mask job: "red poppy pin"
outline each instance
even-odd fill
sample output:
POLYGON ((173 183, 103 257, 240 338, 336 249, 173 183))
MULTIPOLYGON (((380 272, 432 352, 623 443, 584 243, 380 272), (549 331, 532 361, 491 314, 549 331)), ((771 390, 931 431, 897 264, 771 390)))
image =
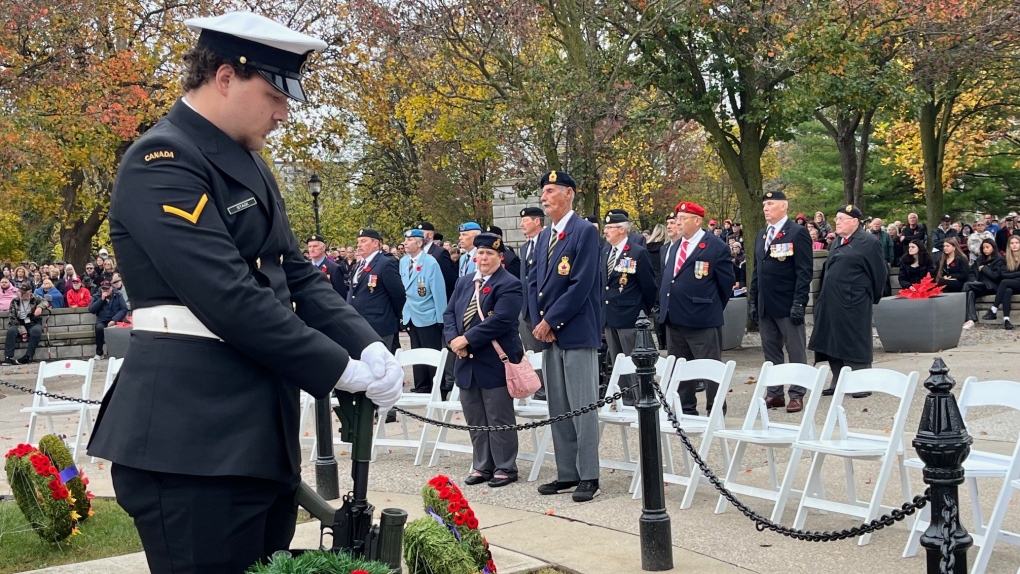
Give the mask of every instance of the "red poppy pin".
POLYGON ((477 258, 475 257, 473 257, 472 260, 472 262, 477 262, 477 258))
POLYGON ((561 231, 558 235, 558 240, 562 240, 565 239, 565 231, 561 231))
POLYGON ((703 249, 706 248, 706 244, 703 242, 702 242, 698 244, 699 249, 703 249))
POLYGON ((779 232, 775 237, 777 240, 782 238, 783 237, 783 233, 781 232, 779 232))
POLYGON ((420 272, 422 269, 422 267, 420 265, 416 267, 416 271, 420 272))
POLYGON ((368 273, 371 272, 372 267, 367 267, 364 269, 364 273, 368 273))
POLYGON ((630 250, 630 244, 626 244, 623 249, 624 253, 625 252, 630 250))
POLYGON ((491 291, 491 287, 487 286, 483 288, 482 291, 483 294, 487 294, 491 291))
POLYGON ((953 261, 949 263, 950 268, 951 267, 955 267, 956 264, 955 261, 953 261))

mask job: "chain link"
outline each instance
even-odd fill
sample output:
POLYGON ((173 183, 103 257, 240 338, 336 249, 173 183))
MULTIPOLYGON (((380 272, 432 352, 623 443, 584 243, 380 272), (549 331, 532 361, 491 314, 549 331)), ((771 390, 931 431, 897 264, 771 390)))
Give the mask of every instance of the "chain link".
POLYGON ((853 538, 882 529, 906 518, 925 506, 930 498, 930 489, 926 489, 924 494, 915 496, 912 502, 906 502, 899 508, 893 510, 891 514, 887 514, 852 528, 839 531, 806 531, 792 528, 778 524, 762 516, 749 508, 724 486, 721 481, 711 470, 686 435, 658 384, 653 381, 652 386, 671 424, 703 474, 721 495, 755 524, 756 529, 760 532, 767 530, 795 539, 816 542, 825 542, 853 538))
POLYGON ((504 432, 529 430, 546 426, 594 411, 619 400, 638 386, 638 383, 620 390, 613 395, 605 397, 596 402, 558 416, 534 422, 514 425, 496 425, 492 426, 462 425, 433 420, 398 407, 393 407, 394 410, 415 420, 440 427, 457 430, 492 432, 504 432))
POLYGON ((101 401, 97 401, 85 399, 66 396, 58 394, 40 391, 19 385, 6 381, 0 380, 0 385, 4 386, 27 393, 41 396, 62 401, 74 402, 78 403, 94 405, 102 405, 101 401))

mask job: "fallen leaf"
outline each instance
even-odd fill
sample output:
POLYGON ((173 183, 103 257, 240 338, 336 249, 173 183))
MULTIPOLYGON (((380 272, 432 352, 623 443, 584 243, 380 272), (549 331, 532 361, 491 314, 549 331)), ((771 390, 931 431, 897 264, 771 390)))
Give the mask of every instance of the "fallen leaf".
POLYGON ((872 482, 872 480, 869 476, 869 478, 865 480, 864 484, 871 484, 872 482))
POLYGON ((979 434, 982 435, 986 435, 989 434, 985 431, 980 431, 979 434))
POLYGON ((769 548, 773 546, 770 544, 760 544, 759 546, 763 548, 769 548))
POLYGON ((869 412, 868 409, 869 408, 865 408, 860 412, 864 413, 869 412))
POLYGON ((341 454, 342 456, 347 454, 347 451, 345 450, 341 450, 340 452, 340 456, 341 454))
POLYGON ((554 510, 552 509, 547 509, 546 511, 546 515, 552 515, 554 514, 554 510))
POLYGON ((749 468, 745 470, 745 473, 752 473, 752 470, 754 469, 749 468))

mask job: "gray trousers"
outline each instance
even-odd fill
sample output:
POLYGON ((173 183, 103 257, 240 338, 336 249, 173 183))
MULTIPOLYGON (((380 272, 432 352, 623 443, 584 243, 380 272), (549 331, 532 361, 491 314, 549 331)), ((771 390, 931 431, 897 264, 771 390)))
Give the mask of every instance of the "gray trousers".
MULTIPOLYGON (((677 358, 683 358, 687 360, 702 359, 713 359, 721 362, 721 328, 696 328, 682 327, 668 324, 666 328, 667 334, 667 352, 677 358)), ((679 381, 678 388, 678 394, 684 414, 698 415, 696 389, 697 380, 679 381)), ((710 413, 714 405, 719 386, 717 382, 706 380, 705 384, 707 405, 706 410, 706 415, 710 413)))
MULTIPOLYGON (((597 349, 587 348, 563 350, 555 342, 543 352, 543 370, 547 387, 546 392, 551 418, 597 402, 598 384, 597 349)), ((599 447, 598 418, 595 410, 551 425, 557 470, 557 480, 563 482, 574 482, 582 480, 597 480, 599 476, 599 447)))
MULTIPOLYGON (((489 477, 495 474, 517 477, 518 436, 516 432, 503 432, 469 431, 473 447, 473 470, 489 477)), ((469 387, 460 389, 460 399, 467 424, 480 426, 515 425, 514 400, 509 394, 506 386, 484 389, 480 388, 474 380, 469 387)))
MULTIPOLYGON (((786 362, 807 364, 806 333, 805 325, 794 326, 789 316, 777 318, 766 315, 759 318, 759 327, 764 355, 766 360, 778 365, 786 362), (789 362, 784 359, 784 346, 789 357, 789 362)), ((784 398, 783 385, 768 386, 767 397, 771 398, 775 397, 784 398)), ((802 399, 806 390, 803 386, 791 385, 789 391, 789 397, 802 399)))
MULTIPOLYGON (((606 326, 604 330, 608 349, 608 359, 611 366, 615 364, 615 360, 618 354, 622 353, 627 356, 631 355, 635 346, 637 329, 635 328, 614 328, 606 326)), ((639 395, 639 389, 635 386, 638 381, 636 374, 621 375, 619 384, 621 389, 632 387, 631 398, 636 400, 639 395)))

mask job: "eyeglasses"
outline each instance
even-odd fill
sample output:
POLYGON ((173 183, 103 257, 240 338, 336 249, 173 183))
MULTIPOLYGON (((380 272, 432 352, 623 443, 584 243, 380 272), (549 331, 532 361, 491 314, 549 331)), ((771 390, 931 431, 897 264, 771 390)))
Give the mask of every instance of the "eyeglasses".
POLYGON ((604 226, 604 229, 619 229, 623 227, 622 225, 616 224, 610 224, 604 226))

